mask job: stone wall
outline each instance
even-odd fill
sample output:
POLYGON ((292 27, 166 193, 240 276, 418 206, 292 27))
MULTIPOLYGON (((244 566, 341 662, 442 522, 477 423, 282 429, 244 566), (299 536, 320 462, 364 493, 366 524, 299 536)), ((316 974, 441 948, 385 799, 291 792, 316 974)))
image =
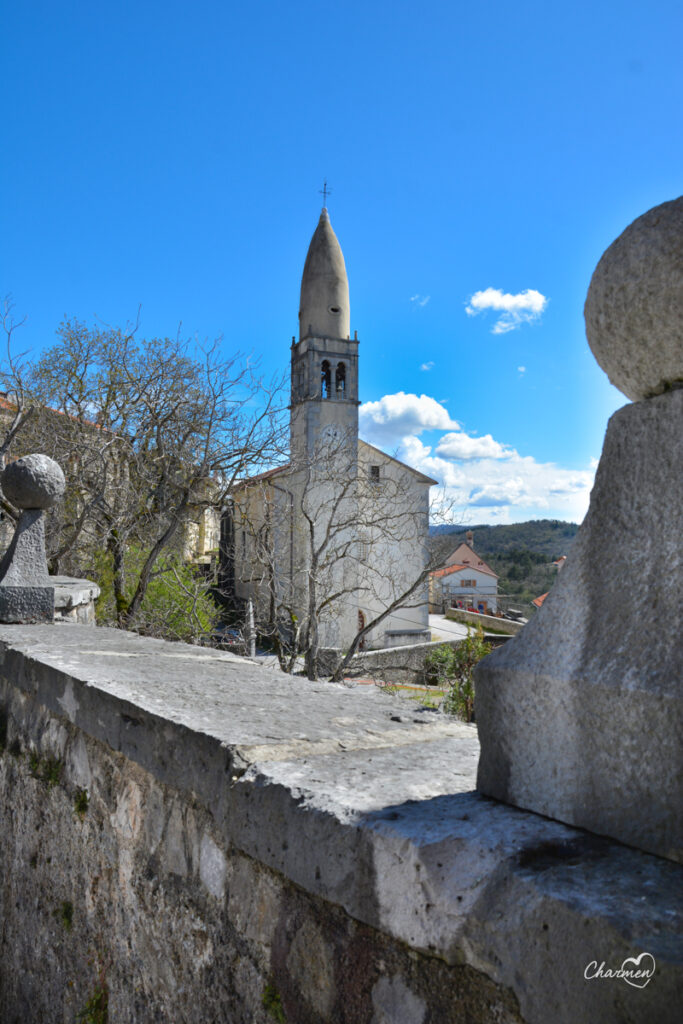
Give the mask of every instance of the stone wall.
POLYGON ((510 635, 515 635, 520 632, 524 624, 506 619, 467 611, 455 608, 447 608, 445 617, 454 621, 475 626, 480 626, 484 631, 493 630, 510 635))
POLYGON ((352 678, 368 676, 381 681, 425 685, 425 660, 429 653, 442 646, 456 647, 461 643, 461 639, 441 641, 432 641, 425 643, 367 651, 355 655, 349 667, 348 676, 352 678))
POLYGON ((307 893, 280 874, 228 844, 205 807, 109 748, 26 702, 19 712, 25 728, 12 732, 0 771, 3 802, 3 926, 0 1017, 7 1024, 70 1020, 107 998, 109 1021, 134 1024, 146 1021, 192 1022, 213 1021, 271 1022, 364 1021, 400 1004, 417 1019, 429 1012, 446 1021, 454 1006, 466 1008, 472 1020, 486 1021, 485 1007, 491 1006, 503 1021, 519 1021, 517 999, 468 966, 451 967, 353 919, 340 908, 307 893))
MULTIPOLYGON (((432 641, 424 643, 364 651, 354 655, 345 675, 349 679, 357 679, 367 677, 383 682, 421 685, 425 684, 425 660, 429 653, 442 646, 456 648, 463 642, 459 639, 432 641)), ((332 676, 342 657, 342 652, 334 647, 320 650, 319 665, 322 674, 332 676)), ((508 640, 509 636, 488 634, 485 641, 493 648, 501 645, 508 640)))
POLYGON ((0 828, 2 948, 0 952, 0 1018, 3 1024, 69 1022, 107 1002, 110 1024, 211 1021, 217 1024, 443 1024, 469 1022, 675 1021, 680 1007, 683 867, 478 796, 474 789, 478 750, 476 730, 365 686, 356 689, 286 677, 224 653, 77 626, 0 627, 0 828), (656 974, 643 990, 616 979, 586 981, 583 970, 595 958, 614 968, 644 951, 656 958, 656 974))

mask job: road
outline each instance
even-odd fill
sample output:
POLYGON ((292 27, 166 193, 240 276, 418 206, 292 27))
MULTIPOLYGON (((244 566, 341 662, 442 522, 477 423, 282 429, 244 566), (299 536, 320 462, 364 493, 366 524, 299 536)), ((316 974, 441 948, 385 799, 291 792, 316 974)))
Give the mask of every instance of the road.
POLYGON ((461 639, 467 637, 467 626, 463 624, 447 619, 442 615, 429 614, 429 626, 432 632, 432 640, 446 640, 461 639))

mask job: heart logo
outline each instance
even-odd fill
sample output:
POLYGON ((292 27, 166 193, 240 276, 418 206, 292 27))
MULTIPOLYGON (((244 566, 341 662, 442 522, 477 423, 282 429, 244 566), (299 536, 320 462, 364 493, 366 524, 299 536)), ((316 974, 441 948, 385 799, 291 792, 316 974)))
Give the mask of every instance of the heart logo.
POLYGON ((649 953, 643 952, 636 958, 629 958, 625 959, 621 966, 622 976, 623 980, 629 984, 640 989, 644 988, 651 979, 655 971, 655 961, 653 956, 649 953), (628 977, 637 971, 643 976, 636 978, 628 977))

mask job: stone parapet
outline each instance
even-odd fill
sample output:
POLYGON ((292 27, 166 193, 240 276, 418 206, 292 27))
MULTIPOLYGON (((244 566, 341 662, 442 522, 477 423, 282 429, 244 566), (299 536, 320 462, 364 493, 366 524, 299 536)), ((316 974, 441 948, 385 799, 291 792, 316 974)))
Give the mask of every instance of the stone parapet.
POLYGON ((96 601, 100 594, 100 587, 92 581, 88 580, 61 576, 55 576, 50 578, 54 585, 54 613, 55 621, 60 622, 75 623, 83 625, 94 625, 96 620, 96 601))
POLYGON ((350 688, 283 676, 226 653, 76 626, 0 626, 0 839, 3 865, 0 1020, 63 1021, 106 992, 111 1020, 141 1024, 158 1020, 313 1024, 503 1022, 672 1022, 678 1018, 682 985, 683 867, 485 798, 473 791, 479 749, 475 729, 368 687, 350 688), (656 961, 655 975, 639 988, 621 978, 586 978, 591 961, 616 970, 643 953, 656 961))
POLYGON ((678 455, 683 429, 683 390, 676 391, 623 407, 610 421, 587 516, 578 533, 566 565, 541 608, 516 639, 480 664, 477 674, 476 716, 483 745, 477 784, 483 793, 683 862, 683 701, 681 697, 681 537, 683 533, 683 486, 678 455))

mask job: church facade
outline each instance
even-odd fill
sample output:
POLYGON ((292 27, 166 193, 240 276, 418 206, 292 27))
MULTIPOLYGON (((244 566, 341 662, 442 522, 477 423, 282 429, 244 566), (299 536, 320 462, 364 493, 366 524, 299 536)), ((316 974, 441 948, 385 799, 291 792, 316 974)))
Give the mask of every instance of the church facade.
POLYGON ((235 491, 228 526, 235 594, 242 600, 253 599, 259 629, 295 634, 304 650, 311 644, 345 650, 362 629, 361 648, 378 648, 429 640, 427 560, 429 489, 434 481, 358 438, 359 379, 359 340, 351 337, 348 277, 341 249, 324 207, 309 247, 302 276, 298 339, 291 339, 290 463, 243 482, 235 491))

